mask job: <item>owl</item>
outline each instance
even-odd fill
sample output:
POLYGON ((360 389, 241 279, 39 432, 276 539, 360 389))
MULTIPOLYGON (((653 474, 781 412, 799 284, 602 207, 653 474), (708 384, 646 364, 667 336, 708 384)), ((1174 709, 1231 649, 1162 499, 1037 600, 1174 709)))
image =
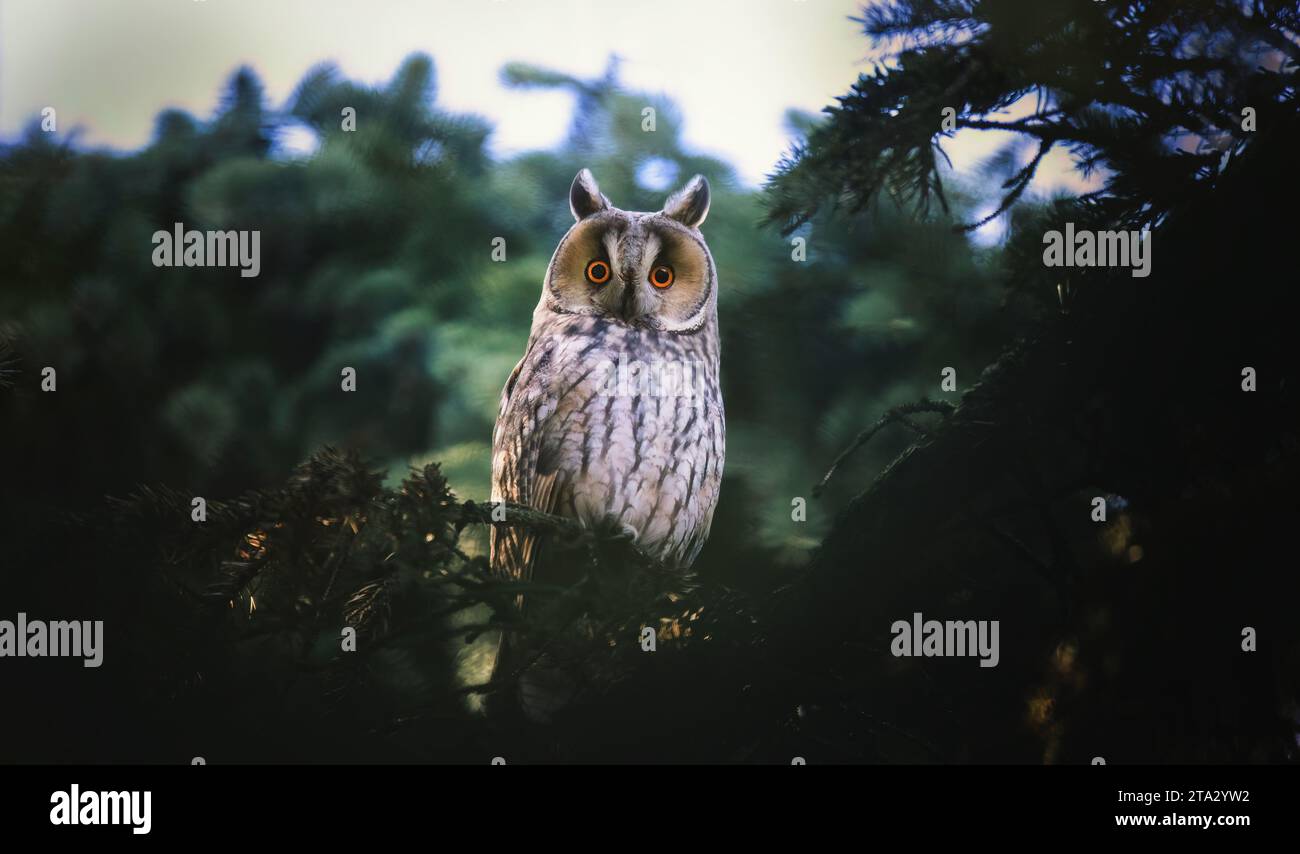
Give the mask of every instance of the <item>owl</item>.
MULTIPOLYGON (((710 188, 704 177, 696 175, 656 213, 618 210, 600 191, 590 171, 583 169, 572 182, 568 200, 575 222, 560 241, 549 263, 525 352, 505 384, 493 435, 492 500, 513 502, 572 519, 589 528, 610 525, 622 530, 642 551, 672 568, 689 569, 707 538, 719 494, 725 451, 725 422, 719 382, 720 352, 717 313, 718 274, 700 228, 709 210, 710 188)), ((545 543, 522 527, 492 527, 489 559, 495 571, 511 578, 547 583, 577 581, 576 570, 545 559, 545 543)))

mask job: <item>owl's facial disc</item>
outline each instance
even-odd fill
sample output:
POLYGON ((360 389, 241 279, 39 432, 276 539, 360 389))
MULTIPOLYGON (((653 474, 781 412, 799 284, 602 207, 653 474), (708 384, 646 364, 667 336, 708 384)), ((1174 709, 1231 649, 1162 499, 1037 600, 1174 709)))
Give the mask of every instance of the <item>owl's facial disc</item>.
POLYGON ((543 303, 550 311, 604 317, 630 326, 685 333, 699 328, 712 306, 714 277, 713 264, 697 228, 709 211, 709 187, 699 175, 668 200, 663 211, 651 214, 623 211, 612 206, 596 185, 590 172, 584 169, 575 179, 570 189, 570 207, 576 221, 558 246, 549 267, 543 303))
POLYGON ((548 306, 564 313, 603 316, 630 326, 677 331, 690 327, 712 297, 712 265, 697 236, 662 214, 637 214, 611 208, 576 223, 560 244, 550 266, 547 285, 548 306))

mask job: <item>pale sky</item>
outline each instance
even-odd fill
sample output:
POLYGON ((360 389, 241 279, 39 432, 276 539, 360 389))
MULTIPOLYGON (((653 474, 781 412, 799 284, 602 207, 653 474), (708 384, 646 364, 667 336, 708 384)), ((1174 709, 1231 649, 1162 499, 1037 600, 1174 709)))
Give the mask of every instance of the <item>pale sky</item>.
MULTIPOLYGON (((177 106, 203 119, 212 116, 220 89, 236 66, 247 63, 259 74, 272 107, 282 106, 307 69, 324 59, 334 60, 347 77, 374 84, 388 80, 404 57, 418 50, 433 56, 438 76, 438 103, 447 110, 480 113, 494 125, 491 147, 498 155, 549 147, 562 140, 571 115, 571 99, 564 94, 508 90, 499 83, 500 68, 509 61, 527 61, 585 77, 600 74, 611 52, 622 57, 622 80, 629 89, 669 95, 683 109, 687 146, 731 161, 748 184, 758 185, 790 145, 781 118, 788 107, 817 112, 847 90, 866 63, 870 45, 850 16, 858 13, 856 0, 334 0, 0 0, 0 138, 11 139, 47 105, 57 108, 60 131, 83 125, 82 145, 132 149, 148 142, 159 109, 177 106)), ((997 135, 965 131, 945 147, 959 169, 968 168, 998 145, 997 135)), ((1067 183, 1068 159, 1045 163, 1039 188, 1067 183)))

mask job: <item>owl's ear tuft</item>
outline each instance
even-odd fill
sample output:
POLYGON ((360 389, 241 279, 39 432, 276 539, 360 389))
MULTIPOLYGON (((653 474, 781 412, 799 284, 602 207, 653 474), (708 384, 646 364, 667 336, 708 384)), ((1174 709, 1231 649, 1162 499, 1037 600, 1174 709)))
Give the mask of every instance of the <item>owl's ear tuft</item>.
POLYGON ((601 192, 592 174, 589 169, 584 168, 575 176, 570 189, 570 207, 574 217, 578 221, 610 207, 610 202, 601 192))
POLYGON ((710 205, 710 187, 704 176, 696 174, 684 187, 669 198, 664 207, 664 214, 691 228, 697 228, 705 221, 710 205))

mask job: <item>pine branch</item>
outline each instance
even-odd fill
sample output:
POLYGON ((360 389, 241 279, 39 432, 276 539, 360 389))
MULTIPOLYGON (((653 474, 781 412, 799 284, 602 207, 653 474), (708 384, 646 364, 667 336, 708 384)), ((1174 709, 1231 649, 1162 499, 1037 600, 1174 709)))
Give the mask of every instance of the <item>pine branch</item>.
POLYGON ((821 480, 813 489, 813 497, 820 497, 838 468, 882 429, 892 423, 901 423, 920 435, 926 437, 932 436, 930 430, 906 416, 924 412, 939 413, 947 418, 956 408, 947 402, 922 400, 893 407, 882 415, 875 424, 860 433, 855 439, 834 461, 821 480))

